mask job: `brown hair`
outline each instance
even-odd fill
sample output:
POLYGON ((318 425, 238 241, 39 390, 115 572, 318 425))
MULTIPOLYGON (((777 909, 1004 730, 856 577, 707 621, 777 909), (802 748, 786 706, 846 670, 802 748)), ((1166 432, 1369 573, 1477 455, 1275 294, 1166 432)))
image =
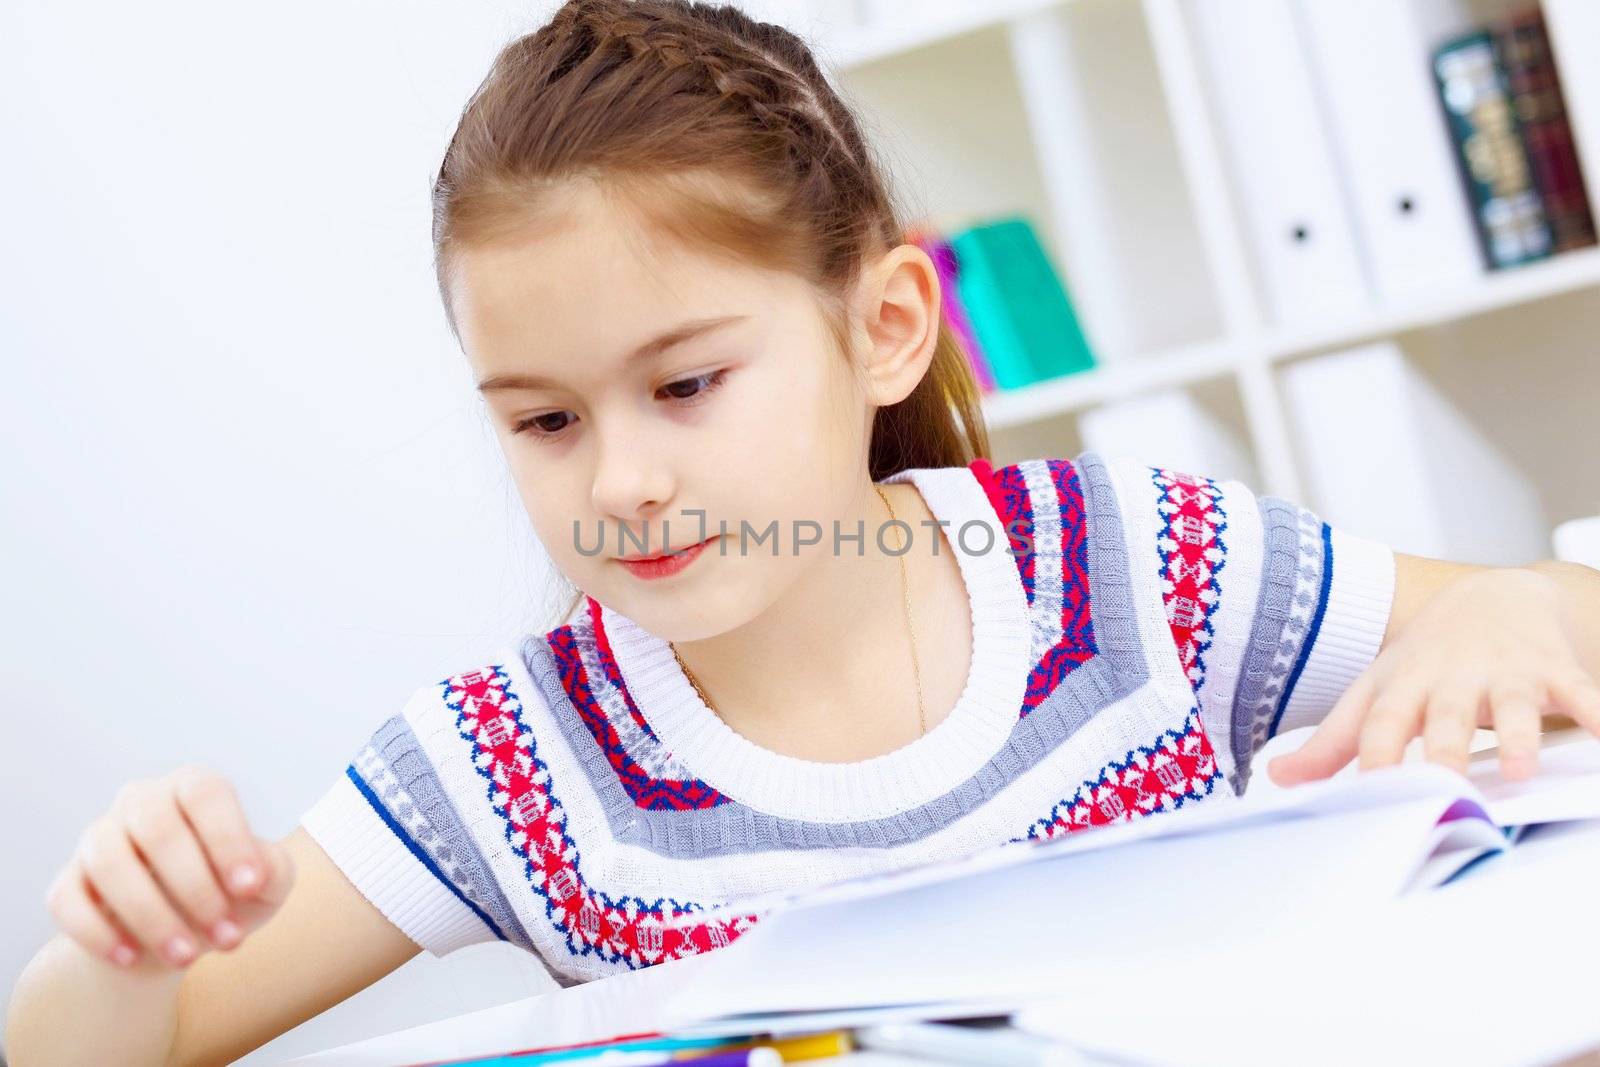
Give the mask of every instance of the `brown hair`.
MULTIPOLYGON (((797 273, 811 281, 838 351, 849 352, 843 302, 869 253, 902 244, 906 231, 857 123, 824 77, 805 42, 779 25, 754 21, 736 7, 683 0, 569 0, 540 28, 505 45, 467 105, 442 162, 433 190, 433 236, 437 279, 451 328, 456 329, 449 289, 456 249, 512 238, 552 206, 542 194, 574 179, 591 179, 660 232, 758 265, 797 273)), ((975 377, 943 314, 929 373, 903 401, 875 413, 869 448, 869 476, 876 482, 907 468, 961 466, 990 452, 975 377)))

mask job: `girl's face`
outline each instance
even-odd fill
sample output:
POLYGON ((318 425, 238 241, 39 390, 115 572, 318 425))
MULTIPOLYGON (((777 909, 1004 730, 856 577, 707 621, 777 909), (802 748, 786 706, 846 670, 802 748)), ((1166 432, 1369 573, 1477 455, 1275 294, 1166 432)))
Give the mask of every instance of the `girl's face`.
POLYGON ((573 188, 558 221, 529 239, 462 251, 452 293, 461 340, 534 529, 555 563, 576 587, 666 640, 692 641, 725 632, 757 616, 805 572, 819 553, 832 552, 834 523, 853 534, 867 487, 866 456, 873 408, 890 400, 868 393, 833 347, 806 280, 716 258, 680 246, 651 245, 631 218, 587 184, 573 188), (655 579, 639 576, 617 558, 655 555, 715 538, 679 573, 655 579))

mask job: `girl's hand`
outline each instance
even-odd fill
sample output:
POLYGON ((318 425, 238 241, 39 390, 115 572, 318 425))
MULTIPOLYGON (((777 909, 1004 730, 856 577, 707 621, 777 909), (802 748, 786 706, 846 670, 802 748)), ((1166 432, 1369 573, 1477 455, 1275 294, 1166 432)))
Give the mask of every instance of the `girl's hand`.
POLYGON ((1536 771, 1543 714, 1563 713, 1600 736, 1600 683, 1582 666, 1574 645, 1575 622, 1567 617, 1559 586, 1549 576, 1518 567, 1472 573, 1437 592, 1354 682, 1301 748, 1268 761, 1268 772, 1276 784, 1289 785, 1330 776, 1358 755, 1363 770, 1399 762, 1409 741, 1422 733, 1426 759, 1465 773, 1474 729, 1491 726, 1497 733, 1500 768, 1506 779, 1524 779, 1536 771))
POLYGON ((274 914, 294 881, 293 863, 282 846, 253 836, 233 788, 219 773, 187 765, 159 779, 130 781, 118 794, 110 809, 86 829, 73 856, 52 882, 46 893, 47 908, 62 930, 92 954, 129 968, 146 959, 165 969, 184 967, 210 948, 231 949, 274 914))

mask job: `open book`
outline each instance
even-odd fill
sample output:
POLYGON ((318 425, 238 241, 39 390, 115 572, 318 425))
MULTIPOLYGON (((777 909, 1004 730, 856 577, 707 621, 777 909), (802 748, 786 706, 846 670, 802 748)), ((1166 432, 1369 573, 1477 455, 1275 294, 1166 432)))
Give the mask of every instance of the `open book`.
MULTIPOLYGON (((1600 925, 1589 919, 1600 854, 1585 869, 1552 873, 1495 871, 1495 855, 1582 851, 1553 837, 1600 847, 1600 813, 1600 743, 1574 729, 1545 736, 1537 778, 1518 784, 1499 779, 1493 751, 1478 753, 1467 778, 1432 765, 1411 763, 1362 774, 1351 768, 1328 781, 1185 808, 1033 845, 1015 845, 960 860, 731 903, 727 909, 764 917, 730 946, 705 954, 415 1027, 293 1062, 318 1067, 374 1067, 599 1041, 651 1031, 680 1037, 802 1032, 879 1022, 1026 1011, 1047 1032, 1108 1048, 1137 1036, 1183 1042, 1199 1032, 1228 1036, 1169 1057, 1152 1054, 1142 1062, 1251 1063, 1312 1062, 1306 1034, 1322 1048, 1346 1052, 1363 1026, 1330 1029, 1321 1014, 1343 1003, 1374 1032, 1442 1043, 1441 1027, 1460 1036, 1450 1056, 1412 1055, 1406 1062, 1464 1062, 1461 1041, 1496 1053, 1485 1024, 1498 1023, 1506 1039, 1531 1048, 1523 1017, 1496 982, 1504 1015, 1461 1022, 1461 1011, 1480 1002, 1497 969, 1533 968, 1540 980, 1511 983, 1528 998, 1590 997, 1590 981, 1559 982, 1546 956, 1571 952, 1578 966, 1600 954, 1600 925), (1386 1003, 1405 1018, 1388 1032, 1373 1022, 1386 1003), (1499 885, 1512 892, 1506 902, 1462 895, 1499 885), (1354 994, 1380 986, 1383 995, 1352 1005, 1354 994), (1478 945, 1505 946, 1504 962, 1478 945), (1426 989, 1448 992, 1420 1007, 1426 989), (1435 1021, 1430 1031, 1405 1012, 1435 1021)), ((1576 1021, 1594 1016, 1587 1000, 1576 1021)))
MULTIPOLYGON (((937 862, 845 879, 819 887, 800 887, 734 899, 714 908, 687 913, 666 921, 668 925, 703 923, 716 915, 771 915, 779 911, 886 894, 916 886, 952 881, 1021 864, 1055 862, 1067 855, 1126 846, 1136 841, 1242 830, 1254 826, 1414 804, 1438 814, 1396 857, 1401 864, 1381 870, 1374 855, 1349 857, 1369 871, 1373 884, 1400 893, 1443 884, 1475 861, 1511 846, 1528 825, 1600 817, 1600 742, 1578 729, 1547 737, 1537 777, 1513 783, 1498 776, 1493 749, 1473 756, 1467 778, 1431 763, 1407 763, 1358 774, 1354 764, 1330 779, 1289 789, 1249 793, 1236 800, 1196 805, 1046 841, 1021 842, 956 860, 937 862)), ((1305 835, 1319 834, 1316 824, 1302 828, 1305 835)))
MULTIPOLYGON (((1329 780, 1213 804, 1201 804, 1044 842, 1012 845, 959 860, 855 878, 812 889, 737 899, 708 914, 759 914, 759 923, 714 957, 670 1006, 671 1021, 685 1033, 737 1032, 755 1025, 781 1032, 787 1018, 799 1029, 818 1023, 817 1011, 835 1013, 841 1021, 900 1005, 1024 1002, 1044 987, 1059 993, 1076 981, 1104 981, 1107 974, 1204 954, 1209 946, 1263 940, 1343 910, 1415 894, 1465 876, 1486 859, 1511 848, 1530 825, 1600 818, 1600 741, 1574 730, 1546 736, 1537 777, 1520 783, 1500 778, 1493 751, 1477 754, 1466 777, 1436 765, 1412 762, 1358 774, 1353 765, 1329 780)), ((705 922, 705 911, 685 918, 705 922)))

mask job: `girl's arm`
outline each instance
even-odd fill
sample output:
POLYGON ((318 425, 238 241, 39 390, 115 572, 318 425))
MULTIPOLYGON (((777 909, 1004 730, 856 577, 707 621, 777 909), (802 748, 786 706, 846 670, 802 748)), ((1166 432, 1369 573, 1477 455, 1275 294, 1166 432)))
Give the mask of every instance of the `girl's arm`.
POLYGON ((211 951, 181 970, 149 958, 127 971, 93 955, 64 934, 57 935, 34 957, 17 982, 7 1016, 6 1045, 12 1067, 66 1067, 70 1065, 193 1065, 228 1064, 387 975, 418 952, 418 948, 355 889, 301 826, 281 840, 295 864, 294 884, 275 915, 231 951, 211 951))
POLYGON ((1255 757, 1272 738, 1290 730, 1316 727, 1302 747, 1272 759, 1266 768, 1279 786, 1325 778, 1359 758, 1362 769, 1396 763, 1419 734, 1427 759, 1465 771, 1475 729, 1494 729, 1500 769, 1514 779, 1534 772, 1542 729, 1566 718, 1600 736, 1600 571, 1572 562, 1542 561, 1524 566, 1490 566, 1409 555, 1327 523, 1303 505, 1255 492, 1245 483, 1147 465, 1135 457, 1084 453, 1076 460, 1092 500, 1116 503, 1134 574, 1155 572, 1172 635, 1220 768, 1240 793, 1247 787, 1255 757), (1109 479, 1113 493, 1095 484, 1109 479))
POLYGON ((1270 761, 1269 772, 1282 785, 1331 775, 1359 756, 1363 769, 1397 763, 1411 739, 1422 735, 1427 758, 1465 771, 1471 736, 1477 727, 1496 730, 1501 771, 1511 777, 1527 777, 1536 769, 1541 729, 1545 718, 1567 718, 1600 736, 1600 571, 1577 563, 1548 560, 1524 566, 1496 567, 1397 554, 1393 608, 1377 658, 1344 694, 1303 747, 1270 761))

